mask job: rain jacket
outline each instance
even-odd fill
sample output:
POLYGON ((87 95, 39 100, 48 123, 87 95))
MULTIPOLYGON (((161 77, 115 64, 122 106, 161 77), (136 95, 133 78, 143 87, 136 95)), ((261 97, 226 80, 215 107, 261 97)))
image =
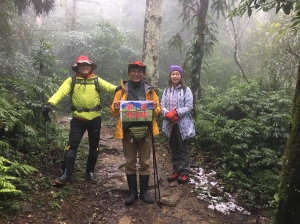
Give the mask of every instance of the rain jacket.
MULTIPOLYGON (((94 108, 99 105, 100 105, 101 101, 100 100, 100 96, 95 87, 94 78, 98 78, 98 82, 99 84, 100 90, 105 92, 114 93, 116 89, 116 86, 98 77, 94 73, 92 73, 85 79, 77 75, 76 76, 76 81, 73 92, 72 97, 72 105, 77 108, 84 108, 89 109, 94 108)), ((59 88, 55 94, 48 100, 48 104, 55 106, 66 96, 71 92, 72 77, 68 77, 59 88)), ((100 111, 96 111, 84 112, 73 111, 73 117, 81 119, 91 120, 95 118, 100 116, 100 111)))
MULTIPOLYGON (((120 117, 120 110, 115 110, 114 107, 114 103, 117 102, 122 101, 126 101, 127 99, 128 85, 128 81, 124 81, 124 82, 121 80, 122 89, 116 92, 114 99, 111 105, 110 111, 113 116, 118 117, 116 128, 115 137, 121 139, 123 139, 123 132, 122 123, 120 117)), ((154 87, 144 82, 146 95, 145 100, 150 101, 154 101, 157 105, 157 107, 153 110, 152 125, 153 134, 154 136, 159 134, 159 131, 158 126, 156 121, 156 117, 161 113, 161 108, 159 103, 159 99, 154 90, 154 87)))
MULTIPOLYGON (((191 91, 189 87, 188 87, 184 90, 181 86, 177 86, 174 90, 173 88, 168 88, 164 90, 161 101, 162 113, 164 115, 171 110, 170 105, 170 95, 171 91, 175 91, 174 97, 175 96, 176 98, 177 106, 176 110, 179 118, 178 122, 181 135, 183 140, 190 138, 195 136, 195 129, 193 120, 191 116, 191 112, 193 107, 193 96, 191 91)), ((168 137, 170 137, 172 126, 172 122, 166 119, 163 120, 162 130, 164 134, 168 137)))

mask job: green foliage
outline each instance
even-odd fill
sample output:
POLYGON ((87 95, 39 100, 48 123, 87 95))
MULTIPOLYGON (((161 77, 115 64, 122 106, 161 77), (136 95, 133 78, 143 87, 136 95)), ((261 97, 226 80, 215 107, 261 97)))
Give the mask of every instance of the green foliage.
MULTIPOLYGON (((21 180, 25 176, 27 176, 37 171, 38 170, 33 167, 25 164, 20 164, 16 162, 11 162, 10 160, 3 158, 5 157, 0 156, 0 198, 2 199, 6 199, 10 197, 11 196, 15 196, 22 193, 22 191, 17 189, 16 186, 21 180)), ((3 204, 0 199, 0 209, 1 209, 3 205, 3 204)))
MULTIPOLYGON (((0 126, 0 142, 5 142, 10 146, 6 148, 12 147, 24 152, 41 148, 44 140, 40 137, 41 133, 41 119, 42 121, 41 107, 43 104, 43 95, 49 96, 49 93, 55 88, 57 88, 57 76, 43 76, 39 73, 33 73, 29 77, 23 76, 19 77, 9 76, 3 79, 3 85, 1 86, 2 94, 0 98, 0 117, 1 121, 0 126), (49 82, 41 82, 40 79, 48 81, 49 82)), ((37 64, 46 64, 46 61, 41 62, 41 58, 37 57, 40 60, 37 64)), ((12 154, 7 151, 0 153, 3 155, 7 155, 12 154)), ((49 48, 44 48, 45 52, 49 52, 49 48)), ((39 42, 43 45, 45 43, 39 42)))
POLYGON ((244 49, 242 52, 244 60, 248 62, 244 64, 245 70, 249 72, 249 77, 260 77, 260 82, 270 90, 278 90, 283 88, 290 89, 294 89, 296 81, 295 71, 297 70, 297 66, 298 58, 294 56, 299 54, 299 46, 300 44, 298 35, 294 35, 289 26, 286 25, 290 23, 290 17, 281 13, 271 19, 263 22, 257 19, 256 24, 251 30, 244 41, 244 49))
POLYGON ((15 55, 15 57, 7 58, 6 69, 2 70, 0 86, 1 93, 0 100, 0 156, 1 160, 0 177, 0 192, 1 202, 0 207, 13 208, 15 199, 22 195, 22 191, 30 189, 30 184, 28 176, 37 170, 33 166, 37 167, 42 165, 40 159, 48 158, 48 164, 52 164, 59 159, 55 157, 63 158, 56 153, 55 147, 61 147, 66 138, 63 131, 56 127, 52 124, 48 125, 49 139, 51 146, 48 151, 45 148, 45 126, 41 111, 41 107, 43 104, 43 96, 49 97, 52 92, 58 88, 58 83, 62 82, 58 75, 52 73, 53 55, 51 52, 51 44, 40 40, 38 44, 33 50, 31 56, 25 55, 20 52, 15 55), (11 74, 4 73, 14 70, 15 64, 18 64, 18 70, 11 74))
POLYGON ((292 22, 293 22, 291 26, 296 34, 300 28, 298 26, 300 22, 300 5, 299 1, 295 0, 291 0, 287 1, 283 0, 242 0, 239 4, 237 8, 236 8, 231 12, 230 17, 239 16, 241 16, 247 12, 248 16, 251 17, 253 8, 258 11, 259 10, 266 12, 272 9, 276 9, 276 13, 277 13, 281 10, 281 8, 284 13, 284 14, 289 15, 294 11, 292 22))
MULTIPOLYGON (((186 52, 187 58, 185 59, 190 59, 191 55, 194 57, 199 57, 199 55, 193 55, 193 48, 199 41, 199 28, 200 30, 198 19, 199 21, 199 10, 200 10, 197 6, 201 4, 199 1, 178 1, 182 4, 183 11, 181 15, 183 21, 186 22, 183 29, 171 38, 168 43, 169 47, 177 50, 181 53, 186 52), (192 38, 188 41, 188 45, 186 47, 184 44, 183 38, 181 34, 186 27, 187 30, 190 26, 195 25, 192 27, 193 33, 192 38)), ((205 40, 201 40, 203 49, 202 50, 209 55, 212 51, 215 43, 219 42, 218 41, 215 36, 217 32, 217 26, 211 17, 207 16, 208 23, 204 25, 205 40)))
POLYGON ((54 8, 55 0, 25 0, 27 1, 21 0, 15 0, 14 3, 20 15, 27 9, 32 7, 37 15, 46 14, 48 14, 50 10, 54 8))
MULTIPOLYGON (((4 56, 11 55, 14 49, 15 39, 13 28, 11 24, 13 24, 10 22, 14 21, 14 15, 16 12, 14 6, 13 1, 7 0, 3 0, 2 2, 1 0, 0 15, 0 23, 1 27, 0 32, 0 52, 1 57, 0 58, 4 56)), ((1 63, 2 65, 2 61, 1 59, 1 63)))
POLYGON ((169 41, 168 43, 170 48, 172 48, 174 50, 179 50, 180 53, 183 53, 183 41, 181 36, 178 33, 172 37, 169 41))
POLYGON ((33 48, 31 52, 33 63, 32 63, 34 68, 38 71, 39 71, 40 75, 45 75, 48 73, 52 74, 51 73, 54 63, 55 59, 52 50, 52 45, 48 42, 47 42, 43 39, 39 39, 39 41, 37 45, 33 48), (46 74, 44 74, 44 70, 46 73, 46 74))
POLYGON ((225 184, 226 188, 233 191, 240 189, 240 198, 242 202, 249 207, 253 207, 256 203, 260 203, 265 207, 272 201, 278 185, 278 174, 280 170, 280 159, 283 154, 288 134, 288 123, 291 117, 292 96, 284 90, 274 91, 264 91, 262 87, 255 82, 251 84, 237 84, 223 92, 217 89, 206 89, 204 100, 200 102, 197 106, 198 115, 196 121, 196 128, 197 132, 196 141, 207 154, 209 154, 225 184))
POLYGON ((220 16, 220 12, 224 18, 225 16, 225 11, 227 11, 226 7, 228 7, 227 3, 226 1, 218 0, 213 0, 211 5, 212 13, 217 13, 217 18, 221 17, 220 16))
POLYGON ((296 14, 291 21, 292 23, 292 25, 291 26, 294 31, 294 33, 297 33, 299 29, 300 19, 300 3, 298 2, 296 2, 295 9, 296 14))

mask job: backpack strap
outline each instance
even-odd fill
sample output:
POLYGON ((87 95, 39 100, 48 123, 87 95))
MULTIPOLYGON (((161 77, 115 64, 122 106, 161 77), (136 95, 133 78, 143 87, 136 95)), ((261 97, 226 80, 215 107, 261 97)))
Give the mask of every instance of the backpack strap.
MULTIPOLYGON (((96 78, 94 80, 95 89, 98 93, 100 97, 100 89, 98 77, 96 75, 96 78)), ((71 88, 71 92, 70 90, 71 97, 72 97, 74 90, 74 89, 76 82, 76 76, 74 76, 72 77, 71 88)))
MULTIPOLYGON (((71 98, 71 104, 72 104, 71 108, 72 111, 84 112, 99 111, 102 109, 102 106, 100 105, 95 106, 97 107, 91 108, 75 108, 73 104, 72 103, 72 99, 73 94, 76 82, 76 76, 74 76, 72 77, 71 88, 71 92, 70 90, 71 98)), ((94 80, 95 89, 98 93, 99 95, 99 99, 100 97, 100 89, 98 77, 96 76, 94 80)))
POLYGON ((100 98, 100 89, 98 77, 96 75, 96 78, 94 80, 95 88, 99 95, 100 98))
POLYGON ((71 85, 71 89, 70 94, 71 94, 71 98, 72 100, 72 96, 73 94, 76 81, 76 76, 73 76, 72 79, 71 85))

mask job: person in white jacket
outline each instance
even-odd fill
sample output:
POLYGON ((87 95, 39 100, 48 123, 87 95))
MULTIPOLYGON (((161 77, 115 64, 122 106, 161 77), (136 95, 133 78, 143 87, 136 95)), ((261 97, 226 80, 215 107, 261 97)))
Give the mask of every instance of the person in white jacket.
POLYGON ((161 99, 161 103, 162 113, 164 117, 162 128, 163 133, 169 138, 169 146, 171 150, 172 154, 172 160, 173 170, 171 174, 167 179, 170 182, 176 180, 180 183, 185 183, 189 181, 190 166, 188 144, 188 139, 195 136, 195 129, 193 120, 191 114, 193 107, 193 95, 189 87, 185 86, 184 82, 182 78, 183 74, 183 69, 178 65, 171 65, 169 69, 169 77, 168 87, 164 91, 161 99))

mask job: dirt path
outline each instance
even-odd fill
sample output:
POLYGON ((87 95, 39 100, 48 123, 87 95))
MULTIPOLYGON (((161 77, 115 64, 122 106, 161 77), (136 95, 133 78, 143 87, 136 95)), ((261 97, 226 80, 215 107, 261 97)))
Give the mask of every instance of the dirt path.
MULTIPOLYGON (((75 180, 72 184, 72 190, 67 198, 64 198, 61 204, 54 209, 49 207, 47 203, 43 197, 38 195, 38 190, 34 201, 30 201, 23 206, 21 211, 8 223, 20 224, 31 223, 78 224, 96 224, 100 223, 115 224, 237 224, 266 223, 264 220, 257 217, 232 213, 228 215, 223 215, 222 213, 208 209, 208 203, 197 199, 197 195, 193 192, 193 186, 189 184, 179 184, 175 181, 171 183, 167 182, 166 178, 171 170, 170 155, 167 151, 156 151, 158 170, 158 175, 160 179, 160 189, 161 203, 156 203, 149 205, 138 199, 132 206, 125 206, 124 200, 128 192, 126 178, 124 170, 124 157, 122 151, 121 141, 114 138, 113 133, 110 129, 103 127, 101 131, 101 139, 100 143, 101 149, 98 159, 96 175, 98 179, 98 183, 94 185, 86 182, 85 180, 75 180)), ((67 187, 63 188, 53 188, 49 189, 49 194, 54 195, 63 195, 67 187)), ((149 184, 149 193, 154 198, 155 190, 153 187, 153 174, 149 184)))

